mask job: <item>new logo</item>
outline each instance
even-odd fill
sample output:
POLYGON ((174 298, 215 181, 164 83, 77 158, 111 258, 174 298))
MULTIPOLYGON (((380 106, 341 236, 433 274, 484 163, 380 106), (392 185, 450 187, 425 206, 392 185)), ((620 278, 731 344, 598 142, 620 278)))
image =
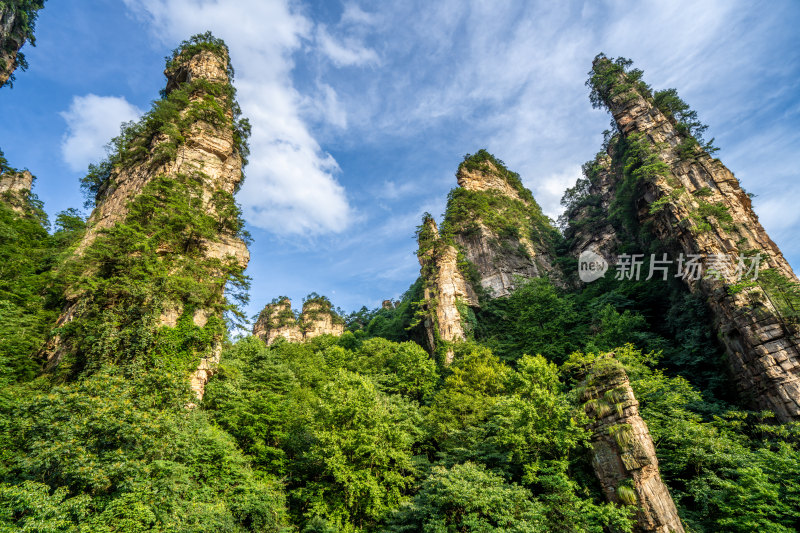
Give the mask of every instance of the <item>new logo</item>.
POLYGON ((602 277, 608 269, 608 265, 606 261, 602 256, 591 250, 585 250, 580 254, 578 266, 579 268, 579 277, 583 282, 588 283, 592 282, 602 277))

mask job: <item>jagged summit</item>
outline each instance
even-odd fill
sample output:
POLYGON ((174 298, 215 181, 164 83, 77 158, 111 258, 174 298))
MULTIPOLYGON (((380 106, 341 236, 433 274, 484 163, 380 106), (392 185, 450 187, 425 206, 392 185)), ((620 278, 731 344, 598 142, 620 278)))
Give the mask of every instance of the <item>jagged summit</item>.
POLYGON ((473 154, 467 154, 459 166, 456 174, 458 185, 463 188, 470 191, 497 191, 511 198, 529 203, 533 203, 533 198, 530 192, 523 186, 518 174, 512 172, 507 169, 502 161, 497 159, 484 148, 473 154))
POLYGON ((488 297, 506 296, 514 289, 514 277, 529 278, 554 274, 552 263, 555 254, 552 248, 557 231, 536 202, 529 190, 524 187, 518 175, 508 170, 502 162, 483 149, 472 155, 468 154, 460 165, 456 174, 459 186, 451 191, 442 225, 442 233, 452 237, 454 244, 463 255, 472 272, 467 275, 477 292, 485 292, 488 297))

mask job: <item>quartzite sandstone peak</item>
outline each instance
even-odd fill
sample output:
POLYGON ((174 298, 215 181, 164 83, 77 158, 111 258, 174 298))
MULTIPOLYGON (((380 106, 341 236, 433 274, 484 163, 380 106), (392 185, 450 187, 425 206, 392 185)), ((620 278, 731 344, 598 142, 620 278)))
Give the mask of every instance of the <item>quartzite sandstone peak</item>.
POLYGON ((281 337, 290 342, 300 342, 326 334, 330 335, 339 336, 344 333, 344 321, 334 312, 330 303, 327 298, 321 297, 311 298, 305 301, 299 317, 295 317, 290 298, 282 297, 265 306, 253 328, 253 334, 263 340, 268 346, 281 337))
POLYGON ((0 199, 4 200, 13 210, 20 214, 24 214, 27 210, 27 200, 31 192, 34 178, 28 170, 17 171, 17 170, 8 169, 0 174, 0 199))
MULTIPOLYGON (((165 73, 167 80, 164 102, 173 102, 156 110, 178 109, 165 120, 153 111, 134 127, 132 135, 115 159, 108 175, 98 188, 95 208, 88 221, 88 229, 73 254, 73 261, 85 255, 99 239, 114 234, 112 230, 127 223, 130 216, 137 216, 136 228, 150 220, 149 212, 166 218, 165 223, 172 224, 170 208, 139 206, 144 193, 158 199, 171 197, 196 219, 204 222, 205 228, 195 227, 177 218, 184 213, 174 211, 175 230, 164 233, 164 239, 154 243, 156 260, 168 265, 169 277, 188 276, 204 284, 204 301, 195 301, 188 297, 155 294, 142 304, 142 313, 155 313, 152 327, 176 326, 184 312, 191 312, 190 320, 198 327, 204 327, 212 317, 221 322, 224 305, 223 289, 226 279, 224 272, 242 271, 248 263, 249 253, 237 230, 238 211, 232 196, 243 177, 241 145, 237 143, 233 93, 230 83, 227 47, 207 35, 205 40, 187 42, 169 63, 165 73)), ((201 359, 191 377, 191 385, 198 397, 202 397, 205 383, 219 359, 221 344, 217 338, 210 350, 196 355, 201 359)), ((62 329, 82 313, 83 304, 89 296, 85 289, 68 288, 67 303, 56 327, 62 329)), ((49 369, 57 366, 70 345, 57 335, 46 349, 49 369)), ((89 263, 87 275, 95 276, 97 267, 89 263)), ((143 237, 149 237, 165 228, 154 228, 143 237)), ((131 251, 130 260, 135 262, 139 252, 131 251)))
POLYGON ((441 348, 444 349, 443 358, 445 364, 449 364, 453 357, 452 343, 468 339, 464 324, 465 318, 462 313, 468 312, 468 306, 478 306, 477 295, 458 268, 458 253, 455 247, 440 236, 436 223, 432 217, 426 216, 418 234, 418 257, 424 282, 424 316, 422 320, 428 348, 432 353, 441 348))
POLYGON ((639 414, 638 404, 623 366, 614 358, 614 354, 607 354, 597 358, 585 372, 581 399, 584 403, 584 408, 591 421, 588 428, 592 435, 592 463, 606 498, 611 503, 637 505, 637 531, 651 533, 676 533, 684 530, 675 505, 666 486, 661 479, 654 445, 648 427, 639 414))
POLYGON ((425 290, 423 326, 429 350, 433 352, 444 346, 442 356, 446 364, 452 360, 453 352, 450 343, 466 340, 469 336, 470 308, 480 307, 480 297, 495 298, 508 296, 514 289, 518 278, 532 278, 548 275, 558 282, 561 276, 553 266, 554 257, 553 242, 557 232, 527 189, 523 186, 518 175, 508 170, 502 162, 483 149, 472 155, 467 155, 456 173, 458 186, 450 193, 441 233, 431 215, 426 215, 418 233, 418 253, 425 290))
MULTIPOLYGON (((730 170, 699 147, 685 148, 687 136, 678 130, 675 119, 662 113, 637 83, 631 83, 624 71, 603 55, 594 61, 593 74, 601 76, 597 91, 612 114, 618 130, 627 142, 648 150, 648 163, 665 165, 664 170, 642 180, 633 199, 639 224, 652 227, 652 235, 674 254, 700 254, 707 268, 709 258, 760 255, 760 270, 770 269, 776 275, 790 282, 797 282, 797 278, 777 246, 766 233, 753 210, 750 199, 730 170)), ((780 299, 759 284, 739 292, 729 290, 737 281, 734 270, 718 269, 719 279, 713 276, 687 282, 691 291, 705 296, 713 313, 719 336, 727 349, 729 363, 740 395, 757 408, 772 410, 781 421, 800 419, 800 349, 797 324, 783 317, 780 299)), ((599 192, 603 198, 615 193, 608 187, 616 187, 624 171, 618 168, 615 180, 599 180, 599 192)), ((613 238, 606 235, 597 246, 604 250, 613 238)), ((591 239, 584 238, 584 247, 592 247, 591 239)))
POLYGON ((545 216, 529 191, 523 187, 518 175, 506 169, 503 163, 484 150, 468 157, 460 164, 456 175, 459 187, 451 193, 443 226, 453 237, 456 245, 476 270, 481 288, 491 297, 507 296, 513 290, 516 277, 529 278, 555 274, 552 264, 554 254, 551 240, 556 231, 545 216))

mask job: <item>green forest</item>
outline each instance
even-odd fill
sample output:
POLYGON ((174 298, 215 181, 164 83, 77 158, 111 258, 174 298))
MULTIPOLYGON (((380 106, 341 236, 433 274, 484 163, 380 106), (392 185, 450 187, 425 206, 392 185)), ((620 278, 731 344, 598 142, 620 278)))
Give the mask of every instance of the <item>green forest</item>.
MULTIPOLYGON (((215 244, 249 240, 233 190, 210 189, 206 171, 166 173, 199 123, 231 136, 233 153, 246 163, 249 127, 236 102, 229 62, 226 82, 194 79, 163 93, 139 122, 126 125, 106 161, 92 166, 83 182, 89 207, 102 205, 132 168, 155 174, 127 205, 119 221, 88 236, 94 222, 71 208, 49 221, 34 191, 7 191, 0 199, 0 532, 433 532, 632 532, 637 530, 638 501, 630 479, 617 486, 618 502, 607 501, 594 470, 591 422, 598 409, 586 402, 587 370, 608 364, 627 377, 657 452, 659 472, 688 532, 788 533, 800 529, 800 422, 780 422, 772 411, 755 409, 736 389, 707 299, 678 279, 626 282, 609 275, 592 284, 577 283, 576 235, 611 224, 628 253, 660 252, 673 244, 652 239, 652 224, 642 223, 635 205, 645 187, 671 172, 648 139, 610 130, 602 153, 584 166, 584 176, 564 197, 567 219, 560 232, 544 214, 518 176, 485 150, 466 156, 462 165, 473 170, 490 160, 523 200, 456 189, 450 195, 442 231, 447 245, 459 246, 456 235, 475 235, 477 219, 509 242, 524 236, 555 257, 553 271, 517 282, 512 294, 493 298, 480 288, 480 275, 459 248, 459 266, 481 300, 462 314, 467 338, 451 344, 454 360, 448 365, 425 344, 424 319, 431 311, 425 269, 395 305, 346 313, 315 292, 308 297, 346 326, 342 336, 322 335, 303 342, 273 341, 241 333, 250 283, 240 263, 206 253, 215 244), (607 210, 591 189, 611 153, 618 186, 607 210), (218 360, 199 400, 188 376, 218 348, 218 360)), ((625 59, 590 71, 591 103, 610 108, 632 90, 652 102, 682 136, 675 153, 687 164, 714 152, 696 115, 674 90, 652 91, 625 59)), ((183 42, 166 61, 171 73, 200 56, 227 62, 228 47, 209 33, 183 42)), ((786 323, 797 324, 798 285, 773 271, 757 289, 782 302, 786 323)), ((698 235, 733 226, 725 208, 699 197, 702 210, 686 218, 698 235)), ((647 215, 660 216, 689 192, 663 198, 647 215)), ((0 177, 21 174, 0 152, 0 177)))

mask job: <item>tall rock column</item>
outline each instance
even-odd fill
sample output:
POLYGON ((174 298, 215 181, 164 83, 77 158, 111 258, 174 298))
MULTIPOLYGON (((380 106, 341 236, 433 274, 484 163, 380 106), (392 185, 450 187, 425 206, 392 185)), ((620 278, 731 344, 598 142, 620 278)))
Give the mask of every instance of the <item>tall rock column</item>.
POLYGON ((772 410, 781 421, 800 420, 800 349, 796 309, 780 287, 797 284, 798 280, 777 246, 766 233, 753 210, 750 199, 732 173, 718 160, 708 155, 690 134, 688 128, 658 108, 648 88, 619 63, 600 55, 594 62, 590 83, 594 99, 608 108, 624 141, 617 147, 617 180, 632 180, 634 213, 642 228, 651 228, 650 235, 676 255, 700 255, 709 274, 699 279, 685 278, 690 290, 705 296, 712 311, 719 335, 727 350, 729 363, 740 395, 751 403, 754 408, 772 410), (760 258, 759 268, 763 274, 759 281, 737 286, 741 272, 737 267, 737 257, 752 258, 744 265, 749 271, 755 256, 760 258))
POLYGON ((67 284, 65 303, 53 337, 45 350, 48 369, 55 369, 69 354, 69 372, 74 373, 110 362, 124 363, 149 359, 169 367, 191 365, 191 388, 202 398, 205 383, 218 361, 225 329, 222 313, 230 307, 223 289, 245 283, 242 273, 250 257, 241 236, 243 223, 233 197, 243 177, 242 166, 246 152, 247 123, 240 121, 231 83, 228 51, 223 42, 206 33, 182 43, 167 63, 165 95, 139 123, 127 127, 114 142, 116 150, 106 162, 91 168, 83 184, 97 196, 85 235, 61 269, 67 284))
POLYGON ((458 254, 454 246, 440 236, 435 220, 427 214, 418 233, 419 250, 418 254, 424 286, 424 301, 421 318, 425 331, 428 347, 431 353, 442 350, 443 363, 448 364, 452 361, 454 354, 452 343, 466 340, 467 336, 464 325, 468 306, 478 306, 477 297, 471 285, 467 283, 458 266, 458 254))
POLYGON ((583 369, 584 378, 581 399, 584 403, 584 408, 591 421, 588 428, 592 434, 591 441, 593 452, 592 463, 606 499, 617 504, 635 505, 637 509, 637 531, 651 533, 668 533, 684 531, 678 512, 666 486, 661 479, 654 445, 647 426, 639 414, 638 404, 624 369, 612 353, 598 358, 587 368, 583 369))

